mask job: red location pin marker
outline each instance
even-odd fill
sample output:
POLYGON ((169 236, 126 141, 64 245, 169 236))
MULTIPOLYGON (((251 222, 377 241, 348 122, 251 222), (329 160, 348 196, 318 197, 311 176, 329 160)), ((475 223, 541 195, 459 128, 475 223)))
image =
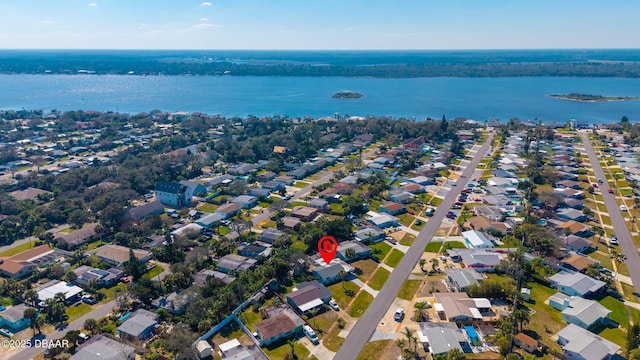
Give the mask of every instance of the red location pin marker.
POLYGON ((318 242, 318 249, 320 254, 327 265, 331 262, 333 258, 334 258, 338 248, 338 243, 334 237, 330 236, 323 236, 318 242))

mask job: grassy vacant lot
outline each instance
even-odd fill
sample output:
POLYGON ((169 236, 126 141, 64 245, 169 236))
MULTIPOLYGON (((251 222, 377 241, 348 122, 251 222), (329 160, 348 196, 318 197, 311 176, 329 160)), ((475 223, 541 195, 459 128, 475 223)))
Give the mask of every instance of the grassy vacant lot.
POLYGON ((401 260, 404 255, 405 254, 396 249, 393 249, 389 255, 385 258, 384 263, 389 266, 391 267, 395 267, 399 264, 401 260))
POLYGON ((366 310, 373 300, 373 296, 365 291, 361 291, 356 297, 351 305, 348 310, 348 314, 353 317, 357 317, 358 318, 362 316, 366 310))
POLYGON ((296 181, 294 185, 294 187, 301 188, 303 188, 310 184, 306 182, 296 181))
MULTIPOLYGON (((290 345, 285 341, 268 348, 263 348, 265 352, 269 359, 276 359, 283 360, 290 351, 291 349, 290 345)), ((294 346, 295 352, 300 359, 306 359, 309 354, 309 350, 305 346, 298 342, 296 342, 294 346)))
POLYGON ((368 283, 369 286, 375 290, 379 290, 382 288, 389 277, 390 273, 389 271, 381 267, 380 267, 368 283))
MULTIPOLYGON (((630 285, 625 283, 621 283, 622 285, 623 290, 625 298, 630 301, 637 302, 639 301, 637 296, 635 295, 635 291, 634 287, 630 285)), ((633 319, 634 321, 635 322, 640 320, 640 319, 633 319)))
POLYGON ((385 349, 391 340, 380 340, 376 341, 368 342, 363 349, 359 355, 358 354, 357 360, 381 359, 385 349))
POLYGON ((612 311, 610 318, 621 326, 627 328, 629 327, 629 318, 628 318, 624 303, 610 296, 608 296, 599 301, 599 303, 607 308, 612 311))
POLYGON ((253 325, 263 320, 259 313, 253 311, 252 308, 248 308, 250 309, 246 310, 240 314, 239 313, 239 318, 240 318, 244 325, 251 329, 254 329, 253 325))
POLYGON ((398 297, 405 300, 411 300, 413 297, 417 292, 420 286, 421 282, 421 280, 406 280, 403 284, 399 292, 398 293, 398 297))
POLYGON ((463 249, 467 247, 461 242, 457 241, 447 241, 445 244, 445 249, 463 249))
POLYGON ((535 282, 531 282, 527 285, 531 290, 531 296, 535 303, 533 304, 525 303, 526 306, 536 311, 530 318, 530 323, 525 327, 535 332, 543 343, 548 346, 557 346, 548 336, 546 329, 551 333, 555 333, 567 325, 561 320, 561 313, 543 302, 558 291, 535 282))
POLYGON ((314 318, 312 318, 308 321, 319 331, 317 332, 323 333, 329 330, 329 329, 336 321, 338 317, 338 313, 333 310, 328 310, 319 315, 314 318))
POLYGON ((110 288, 104 288, 100 290, 105 296, 106 297, 102 300, 102 304, 110 301, 114 299, 115 297, 115 292, 119 289, 123 291, 127 288, 126 284, 122 283, 119 283, 119 284, 110 288))
POLYGON ((198 207, 198 211, 211 213, 215 212, 218 207, 218 206, 208 203, 204 203, 198 207))
POLYGON ((381 259, 384 259, 392 248, 390 245, 383 241, 375 244, 370 245, 370 249, 371 248, 374 255, 381 259))
POLYGON ((401 244, 399 245, 410 246, 411 246, 416 238, 414 235, 407 233, 402 237, 402 238, 399 243, 401 244))
POLYGON ((408 227, 411 225, 414 220, 414 218, 412 215, 406 214, 400 214, 402 215, 397 215, 398 218, 400 223, 401 224, 408 227))
POLYGON ((366 259, 368 260, 364 260, 358 261, 353 263, 352 266, 361 270, 361 273, 357 275, 359 279, 365 282, 370 278, 377 268, 379 264, 370 259, 366 259))
POLYGON ((437 242, 431 241, 433 242, 428 243, 426 247, 425 248, 425 252, 437 253, 440 249, 442 246, 442 242, 437 242))
POLYGON ((69 323, 75 320, 88 313, 93 309, 90 305, 84 303, 80 303, 80 305, 72 305, 68 307, 67 308, 65 312, 67 314, 68 318, 67 320, 69 323))
POLYGON ((148 271, 147 273, 143 274, 143 277, 151 279, 155 279, 156 276, 164 271, 164 269, 163 268, 159 266, 155 266, 155 267, 148 271))
POLYGON ((332 285, 328 287, 332 294, 334 300, 338 303, 341 308, 346 308, 353 298, 347 295, 346 291, 351 290, 355 294, 360 289, 357 285, 352 282, 345 282, 343 283, 339 283, 332 285))
POLYGON ((336 326, 325 336, 322 342, 324 346, 328 349, 332 351, 337 352, 344 342, 345 339, 338 336, 340 329, 336 326))
POLYGON ((222 236, 229 234, 231 231, 231 229, 225 226, 220 226, 218 230, 218 233, 222 236))

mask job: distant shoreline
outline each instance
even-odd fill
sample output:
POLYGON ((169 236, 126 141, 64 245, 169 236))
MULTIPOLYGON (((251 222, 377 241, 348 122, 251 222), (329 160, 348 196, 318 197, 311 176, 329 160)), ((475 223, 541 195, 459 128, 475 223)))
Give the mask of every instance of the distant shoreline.
POLYGON ((348 91, 339 91, 332 96, 333 98, 344 99, 352 99, 363 98, 364 94, 356 92, 348 91))
POLYGON ((569 94, 551 94, 547 96, 550 97, 568 101, 583 102, 595 103, 600 102, 614 102, 629 101, 640 100, 640 96, 607 96, 586 94, 573 93, 569 94))

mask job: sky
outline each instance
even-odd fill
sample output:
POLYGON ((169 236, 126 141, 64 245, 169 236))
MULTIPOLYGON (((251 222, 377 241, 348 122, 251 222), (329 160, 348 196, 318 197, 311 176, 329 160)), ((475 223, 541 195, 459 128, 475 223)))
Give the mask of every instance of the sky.
POLYGON ((170 0, 0 0, 3 28, 0 32, 0 48, 6 49, 304 49, 500 49, 573 48, 640 48, 640 0, 353 0, 214 0, 208 1, 170 0))

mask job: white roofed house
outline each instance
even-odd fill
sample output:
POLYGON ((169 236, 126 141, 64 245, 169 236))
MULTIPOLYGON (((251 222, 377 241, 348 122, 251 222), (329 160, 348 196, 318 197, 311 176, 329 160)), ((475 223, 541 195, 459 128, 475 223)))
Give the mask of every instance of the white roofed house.
POLYGON ((595 301, 575 296, 570 296, 560 293, 556 293, 550 297, 548 301, 550 306, 560 311, 562 315, 562 319, 569 324, 574 324, 584 329, 588 329, 599 324, 606 325, 609 323, 609 316, 612 311, 595 301))
POLYGON ((58 293, 62 293, 64 296, 64 304, 70 304, 80 300, 83 293, 83 289, 75 285, 58 280, 52 280, 42 286, 37 290, 38 299, 42 305, 47 299, 54 299, 58 293))
POLYGON ((467 338, 462 330, 454 323, 446 323, 424 322, 420 324, 420 328, 417 333, 419 340, 430 354, 445 354, 454 349, 464 352, 464 348, 470 348, 467 338))
POLYGON ((603 291, 606 287, 604 282, 590 277, 579 272, 572 272, 563 270, 549 278, 551 282, 551 286, 557 289, 563 293, 570 296, 574 296, 587 297, 603 291))
POLYGON ((492 242, 484 233, 474 230, 462 232, 462 235, 465 241, 465 245, 470 248, 492 248, 495 246, 492 242))
POLYGON ((613 343, 585 329, 573 324, 569 324, 557 333, 558 342, 562 346, 564 356, 569 359, 576 360, 599 360, 612 359, 620 350, 620 346, 613 343))

